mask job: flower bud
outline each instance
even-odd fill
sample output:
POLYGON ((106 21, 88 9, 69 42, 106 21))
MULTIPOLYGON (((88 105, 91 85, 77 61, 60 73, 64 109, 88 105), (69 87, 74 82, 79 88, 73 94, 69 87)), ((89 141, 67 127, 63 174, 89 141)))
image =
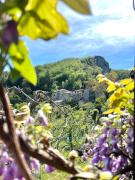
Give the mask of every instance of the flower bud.
POLYGON ((72 150, 69 154, 69 158, 72 162, 73 161, 78 157, 78 152, 74 150, 72 150))
POLYGON ((37 116, 38 121, 39 119, 40 124, 44 126, 48 126, 48 120, 43 111, 44 110, 39 110, 37 116))

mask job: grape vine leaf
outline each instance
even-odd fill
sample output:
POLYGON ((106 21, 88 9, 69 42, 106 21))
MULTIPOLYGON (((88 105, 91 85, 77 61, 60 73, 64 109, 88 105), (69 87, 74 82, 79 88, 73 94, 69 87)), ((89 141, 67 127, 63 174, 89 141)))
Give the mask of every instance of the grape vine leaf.
POLYGON ((14 69, 18 71, 21 75, 23 77, 28 81, 34 85, 36 85, 37 81, 37 78, 35 70, 32 64, 28 55, 28 51, 26 47, 24 42, 23 41, 19 41, 18 44, 13 43, 11 44, 8 52, 13 65, 14 69))
POLYGON ((135 86, 134 87, 134 82, 133 81, 131 82, 127 85, 126 85, 125 89, 128 91, 133 91, 135 86))
POLYGON ((126 85, 132 82, 132 79, 130 78, 126 79, 124 79, 120 81, 121 86, 122 85, 126 85))
POLYGON ((56 10, 56 5, 57 7, 58 0, 51 0, 53 1, 47 0, 40 1, 36 0, 29 0, 25 10, 26 11, 22 17, 19 22, 18 28, 20 35, 26 35, 33 39, 41 38, 47 40, 54 38, 60 33, 68 34, 69 31, 68 24, 65 18, 56 10))
POLYGON ((114 84, 111 80, 110 82, 108 81, 109 82, 108 85, 107 92, 109 92, 109 93, 115 90, 116 89, 115 82, 114 84))

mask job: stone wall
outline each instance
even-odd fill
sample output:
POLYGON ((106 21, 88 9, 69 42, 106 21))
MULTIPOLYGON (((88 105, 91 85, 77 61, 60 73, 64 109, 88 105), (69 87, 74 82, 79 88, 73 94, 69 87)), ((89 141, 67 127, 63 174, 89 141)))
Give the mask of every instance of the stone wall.
POLYGON ((56 92, 52 94, 52 99, 55 101, 60 101, 64 102, 71 101, 79 102, 80 100, 86 102, 88 102, 90 99, 90 90, 88 89, 82 89, 73 91, 69 91, 65 89, 61 89, 56 92))

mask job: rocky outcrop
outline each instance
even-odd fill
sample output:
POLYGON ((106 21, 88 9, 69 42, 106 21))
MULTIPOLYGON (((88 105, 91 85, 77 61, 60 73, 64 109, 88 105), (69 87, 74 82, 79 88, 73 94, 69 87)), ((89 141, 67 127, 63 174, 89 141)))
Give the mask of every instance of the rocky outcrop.
POLYGON ((110 71, 109 64, 103 57, 99 56, 96 56, 92 57, 86 57, 81 60, 81 61, 83 64, 87 64, 89 66, 93 67, 97 66, 101 68, 102 69, 102 73, 104 74, 109 72, 110 71))
POLYGON ((110 71, 109 64, 103 57, 99 56, 96 56, 94 57, 96 65, 100 67, 101 67, 102 71, 104 74, 109 72, 110 71))

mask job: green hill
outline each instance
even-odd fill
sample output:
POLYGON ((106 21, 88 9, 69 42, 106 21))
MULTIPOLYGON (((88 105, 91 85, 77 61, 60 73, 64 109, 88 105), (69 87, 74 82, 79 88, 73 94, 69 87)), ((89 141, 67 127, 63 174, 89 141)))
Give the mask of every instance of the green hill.
MULTIPOLYGON (((17 86, 18 86, 23 89, 24 92, 32 96, 33 92, 33 91, 40 90, 47 91, 50 93, 57 91, 59 89, 66 89, 71 91, 75 90, 88 88, 92 91, 95 92, 91 95, 96 97, 101 96, 101 92, 100 94, 101 89, 97 86, 96 76, 101 73, 105 74, 111 79, 115 81, 116 80, 128 77, 129 75, 129 71, 123 70, 117 71, 119 70, 111 70, 109 66, 109 64, 103 57, 99 56, 94 56, 96 57, 76 58, 64 59, 64 60, 44 65, 40 65, 36 67, 37 76, 38 78, 38 82, 36 86, 33 86, 25 81, 24 79, 20 78, 17 81, 13 82, 12 81, 10 76, 5 79, 7 79, 5 82, 8 87, 17 86)), ((11 100, 13 104, 17 101, 20 101, 22 97, 20 96, 18 97, 12 90, 11 95, 11 100)))

